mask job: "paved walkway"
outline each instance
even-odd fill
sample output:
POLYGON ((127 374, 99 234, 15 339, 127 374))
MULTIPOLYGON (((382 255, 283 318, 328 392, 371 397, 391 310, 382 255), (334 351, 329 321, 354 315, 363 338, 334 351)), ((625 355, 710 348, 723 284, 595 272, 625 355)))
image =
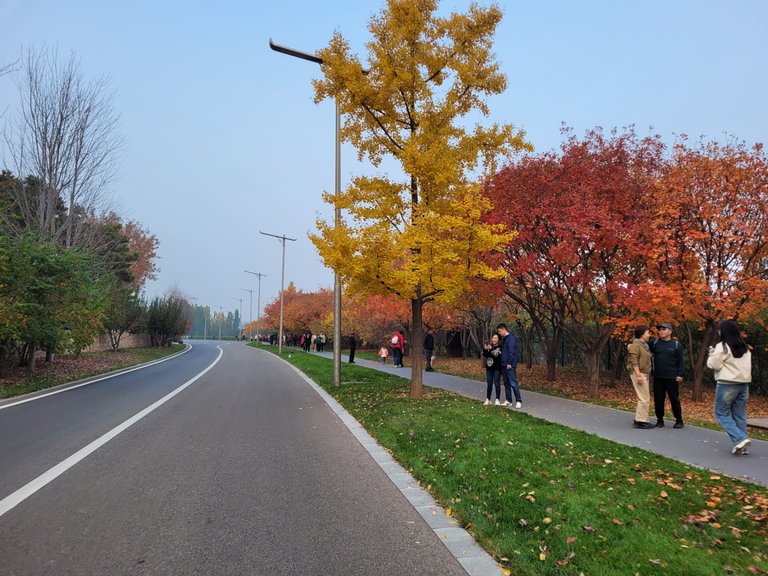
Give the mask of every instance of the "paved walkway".
MULTIPOLYGON (((523 412, 542 419, 594 434, 623 444, 637 447, 678 460, 682 462, 757 484, 768 486, 768 442, 753 439, 749 456, 734 456, 731 452, 731 442, 726 433, 686 424, 685 429, 674 429, 669 425, 663 429, 641 430, 631 428, 634 417, 633 413, 524 390, 524 382, 521 390, 523 401, 523 412)), ((436 372, 424 373, 424 384, 430 386, 447 390, 481 401, 485 399, 486 383, 436 372)), ((411 377, 411 368, 396 368, 391 364, 383 365, 379 362, 356 358, 357 364, 407 378, 411 377)), ((324 356, 332 358, 332 353, 324 352, 324 356)), ((500 409, 494 406, 483 409, 500 409)), ((685 405, 683 401, 683 413, 685 417, 685 405)))

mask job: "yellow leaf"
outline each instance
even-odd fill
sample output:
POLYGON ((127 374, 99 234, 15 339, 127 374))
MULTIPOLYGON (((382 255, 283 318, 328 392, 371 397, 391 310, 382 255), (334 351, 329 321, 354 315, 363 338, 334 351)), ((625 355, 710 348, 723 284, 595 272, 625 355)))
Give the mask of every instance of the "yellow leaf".
POLYGON ((452 516, 452 510, 451 508, 447 508, 445 511, 446 516, 452 516))
POLYGON ((663 490, 660 492, 660 496, 663 498, 668 498, 668 494, 663 490))
POLYGON ((552 519, 548 517, 545 517, 543 520, 544 523, 547 524, 551 523, 552 521, 552 519))

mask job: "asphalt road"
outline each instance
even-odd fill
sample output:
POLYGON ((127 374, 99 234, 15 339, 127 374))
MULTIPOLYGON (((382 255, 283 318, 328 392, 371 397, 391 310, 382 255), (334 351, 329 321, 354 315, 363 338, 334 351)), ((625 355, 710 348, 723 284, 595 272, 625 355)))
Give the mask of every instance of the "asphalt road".
POLYGON ((222 343, 221 359, 215 343, 196 343, 190 352, 154 366, 20 405, 0 405, 0 575, 72 574, 343 575, 466 574, 462 567, 324 401, 290 368, 272 355, 234 343, 222 343))

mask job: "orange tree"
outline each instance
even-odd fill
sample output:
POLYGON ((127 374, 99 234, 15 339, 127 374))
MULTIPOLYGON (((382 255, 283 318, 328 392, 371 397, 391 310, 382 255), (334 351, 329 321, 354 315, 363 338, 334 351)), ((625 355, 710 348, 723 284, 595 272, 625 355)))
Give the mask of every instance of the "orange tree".
MULTIPOLYGON (((701 142, 692 147, 684 140, 674 148, 671 161, 656 190, 656 232, 651 256, 659 279, 645 298, 649 312, 661 312, 690 329, 692 324, 703 332, 699 350, 690 350, 694 372, 694 400, 702 399, 707 347, 715 337, 717 322, 724 317, 761 323, 761 312, 768 304, 768 274, 766 266, 768 255, 768 160, 761 145, 750 148, 743 143, 701 142)), ((688 342, 692 347, 693 334, 689 333, 688 342)))
POLYGON ((492 52, 493 36, 503 14, 494 4, 486 9, 473 3, 467 13, 437 16, 438 0, 388 0, 385 8, 370 19, 369 30, 374 38, 367 44, 369 72, 365 73, 358 57, 350 53, 349 43, 337 31, 327 48, 320 51, 324 78, 314 82, 316 99, 335 98, 345 119, 341 134, 357 148, 360 159, 367 158, 377 167, 386 156, 397 161, 403 176, 358 177, 338 196, 326 194, 325 200, 346 211, 350 218, 337 227, 322 221, 318 222, 319 233, 312 238, 326 265, 337 271, 357 294, 391 294, 410 303, 413 365, 410 396, 422 395, 422 328, 424 304, 436 300, 452 301, 465 291, 469 278, 499 275, 478 256, 507 242, 503 226, 482 221, 482 217, 490 208, 474 181, 479 171, 493 169, 495 157, 528 147, 521 134, 508 125, 466 128, 466 116, 472 113, 489 114, 486 97, 503 92, 507 83, 492 52))
POLYGON ((507 244, 505 267, 508 276, 507 293, 529 315, 540 335, 551 335, 544 340, 552 370, 558 328, 562 330, 585 355, 591 395, 598 396, 600 352, 616 330, 616 320, 627 314, 626 300, 646 273, 646 254, 652 237, 648 207, 654 198, 650 193, 662 162, 663 147, 658 138, 638 138, 631 129, 619 134, 614 130, 609 137, 597 128, 580 140, 571 134, 562 145, 561 154, 549 153, 527 157, 505 168, 486 188, 496 207, 490 218, 494 221, 515 222, 517 235, 507 244))

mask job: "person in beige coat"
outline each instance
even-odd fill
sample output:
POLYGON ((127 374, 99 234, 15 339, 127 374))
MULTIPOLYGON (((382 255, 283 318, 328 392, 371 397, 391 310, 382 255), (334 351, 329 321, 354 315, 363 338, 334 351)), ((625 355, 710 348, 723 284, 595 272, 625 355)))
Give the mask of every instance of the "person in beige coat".
POLYGON ((650 390, 650 376, 652 369, 652 357, 648 343, 651 329, 647 326, 642 325, 635 328, 633 341, 628 346, 628 355, 627 368, 638 399, 633 427, 639 429, 651 429, 655 427, 649 422, 650 390))

